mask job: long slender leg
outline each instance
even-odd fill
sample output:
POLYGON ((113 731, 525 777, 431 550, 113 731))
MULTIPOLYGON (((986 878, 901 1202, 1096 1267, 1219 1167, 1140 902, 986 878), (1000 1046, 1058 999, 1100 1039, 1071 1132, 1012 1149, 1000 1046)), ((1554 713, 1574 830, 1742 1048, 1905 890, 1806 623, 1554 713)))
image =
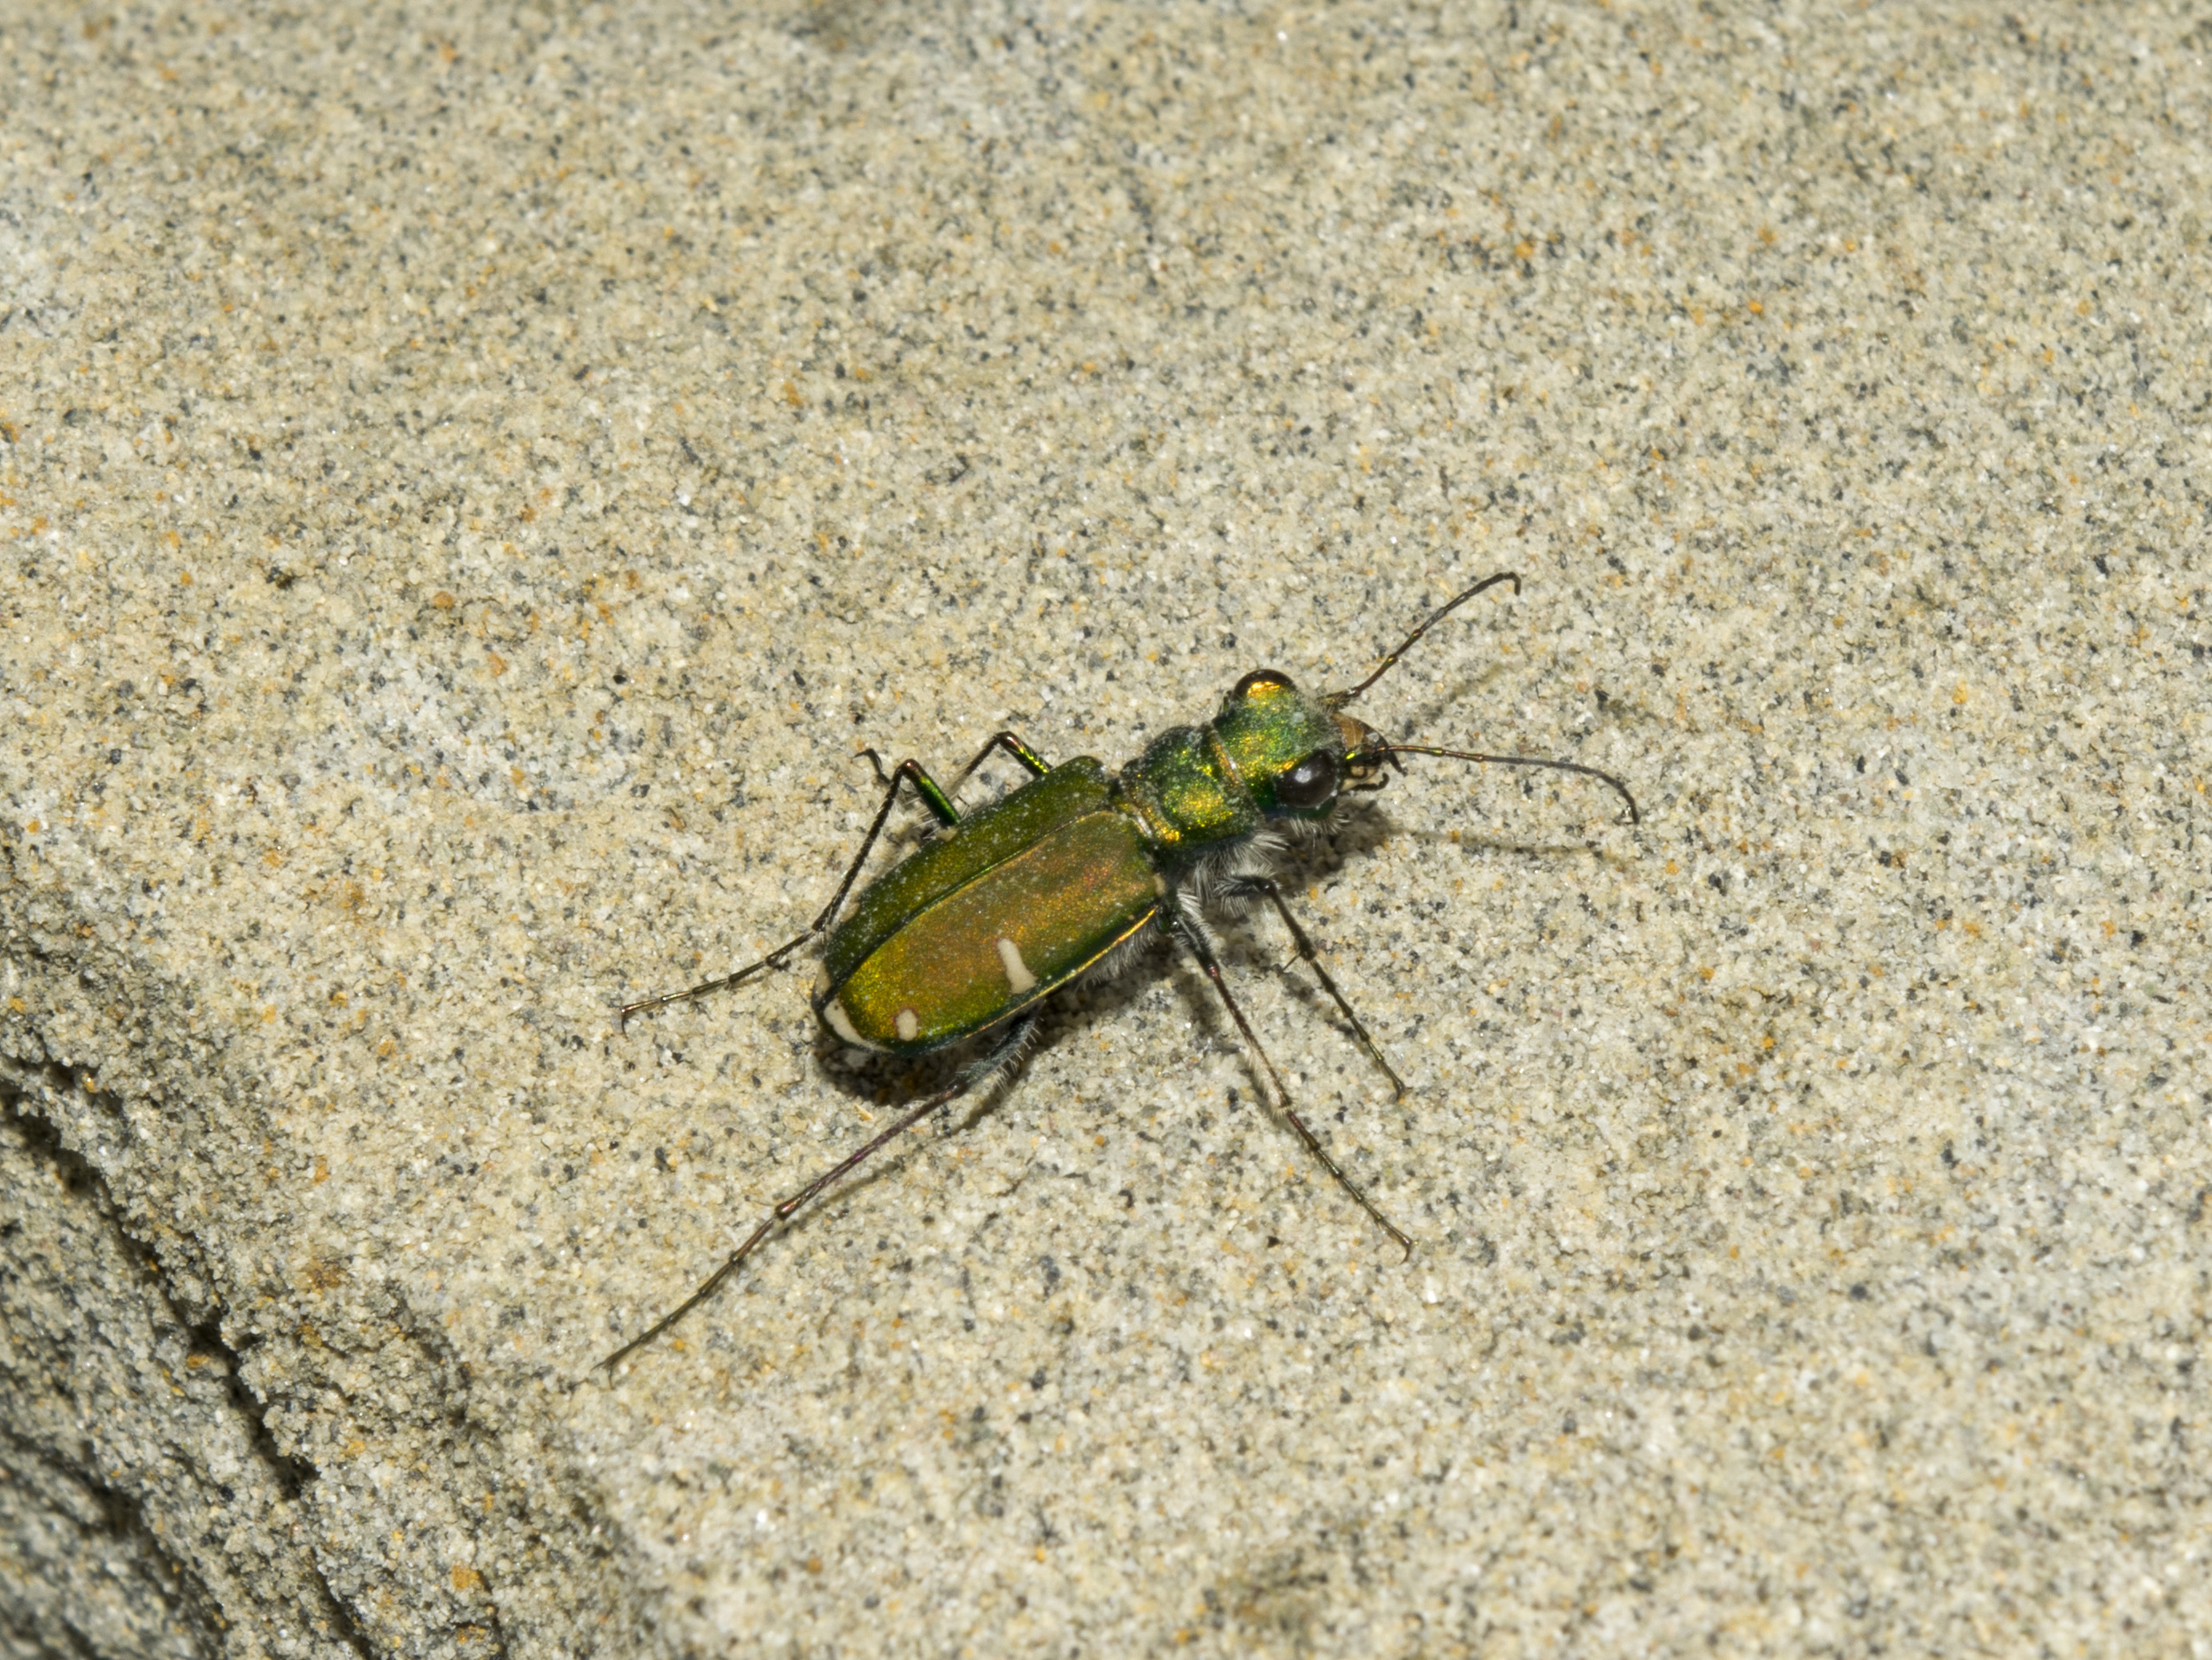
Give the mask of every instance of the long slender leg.
POLYGON ((951 790, 956 795, 968 779, 995 750, 1003 749, 1034 776, 1041 777, 1050 770, 1050 765, 1014 733, 1004 729, 994 736, 956 777, 951 790))
POLYGON ((1240 1006, 1228 989, 1214 956, 1198 930, 1178 918, 1170 926, 1193 954, 1214 986, 1248 1045, 1261 1061, 1277 1091, 1282 1112, 1307 1148, 1339 1184, 1400 1246, 1409 1258, 1411 1251, 1411 1240, 1386 1218, 1330 1155, 1294 1109, 1281 1076, 1260 1044, 1240 1006))
POLYGON ((609 1371, 674 1326, 683 1316, 710 1296, 777 1228, 787 1224, 795 1213, 907 1130, 994 1076, 1011 1061, 1027 1038, 1035 1018, 1033 1014, 1017 1018, 987 1056, 964 1070, 955 1083, 914 1107, 883 1131, 777 1204, 726 1261, 675 1309, 599 1364, 609 1371))
POLYGON ((1396 1095, 1402 1099, 1407 1088, 1320 961, 1315 945, 1293 914, 1276 881, 1265 877, 1238 878, 1227 887, 1232 894, 1256 894, 1267 897, 1292 936, 1298 957, 1306 962, 1353 1029, 1363 1049, 1392 1083, 1396 1095))
POLYGON ((756 961, 726 975, 677 991, 663 994, 622 1006, 618 1012, 618 1026, 625 1026, 632 1015, 738 986, 771 969, 783 969, 792 953, 827 927, 839 911, 881 832, 895 803, 902 782, 909 782, 941 826, 956 825, 959 816, 949 798, 914 758, 908 758, 887 772, 876 750, 865 749, 858 752, 869 759, 886 787, 885 797, 857 852, 830 901, 805 931, 756 961))
POLYGON ((884 825, 899 781, 903 779, 910 783, 941 827, 948 828, 959 823, 959 814, 949 796, 916 760, 910 757, 887 772, 878 751, 867 746, 856 752, 869 760, 881 783, 891 792, 864 843, 862 856, 855 861, 824 916, 833 914, 851 886, 867 850, 884 825))

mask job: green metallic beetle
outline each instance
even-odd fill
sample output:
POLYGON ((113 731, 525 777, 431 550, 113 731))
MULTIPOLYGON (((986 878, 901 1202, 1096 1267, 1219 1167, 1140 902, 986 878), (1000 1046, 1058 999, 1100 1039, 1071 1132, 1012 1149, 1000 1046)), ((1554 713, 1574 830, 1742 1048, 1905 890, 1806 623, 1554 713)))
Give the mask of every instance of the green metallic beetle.
POLYGON ((795 952, 829 930, 810 1000, 817 1015, 846 1045, 909 1058, 987 1034, 989 1048, 955 1080, 780 1203, 688 1299, 602 1363, 611 1368, 668 1329, 720 1286, 775 1228, 902 1133, 1006 1068, 1018 1057, 1045 996, 1089 974, 1112 974, 1148 934, 1167 934, 1188 949, 1271 1080, 1286 1122, 1337 1183, 1409 1255, 1411 1244, 1336 1163, 1302 1118, 1225 983, 1200 914, 1206 906, 1265 899, 1282 919, 1297 950, 1400 1095, 1405 1088, 1338 988, 1269 873, 1286 829, 1318 827, 1347 791, 1378 790, 1407 753, 1550 769, 1595 777, 1623 796, 1627 823, 1640 822, 1636 802, 1618 779, 1577 763, 1393 743, 1344 711, 1436 623, 1474 596, 1519 576, 1501 573, 1466 589, 1432 614, 1355 688, 1317 697, 1271 669, 1244 675, 1207 725, 1168 729, 1117 776, 1087 756, 1052 767, 1011 732, 998 733, 954 781, 955 791, 994 751, 1003 749, 1034 776, 1030 783, 967 816, 912 758, 887 772, 873 750, 865 750, 887 788, 880 808, 832 900, 807 930, 754 963, 714 980, 624 1006, 619 1018, 728 988, 787 965, 795 952), (904 784, 910 784, 938 822, 934 837, 863 890, 841 921, 835 921, 904 784))

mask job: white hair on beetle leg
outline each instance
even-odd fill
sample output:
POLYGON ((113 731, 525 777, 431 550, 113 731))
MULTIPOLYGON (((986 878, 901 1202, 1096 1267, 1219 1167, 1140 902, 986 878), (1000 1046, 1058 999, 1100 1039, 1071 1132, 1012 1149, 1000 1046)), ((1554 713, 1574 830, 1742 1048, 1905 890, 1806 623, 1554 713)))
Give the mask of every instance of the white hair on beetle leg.
POLYGON ((1225 873, 1233 876, 1262 876, 1272 874, 1288 852, 1292 835, 1281 822, 1263 828, 1230 849, 1225 873))
POLYGON ((1036 1041, 1039 1023, 1033 1013, 1000 1046, 968 1066, 967 1093, 995 1088, 1006 1083, 1036 1041))
POLYGON ((1253 901, 1252 894, 1235 891, 1233 885, 1240 880, 1273 876, 1288 849, 1289 837, 1279 824, 1271 824, 1240 842, 1210 853, 1194 865, 1189 875, 1189 895, 1200 909, 1228 915, 1241 915, 1253 901))
POLYGON ((1221 955, 1219 941, 1202 914, 1194 883, 1191 889, 1178 888, 1171 896, 1175 903, 1178 925, 1187 929, 1200 941, 1207 954, 1218 963, 1221 955))

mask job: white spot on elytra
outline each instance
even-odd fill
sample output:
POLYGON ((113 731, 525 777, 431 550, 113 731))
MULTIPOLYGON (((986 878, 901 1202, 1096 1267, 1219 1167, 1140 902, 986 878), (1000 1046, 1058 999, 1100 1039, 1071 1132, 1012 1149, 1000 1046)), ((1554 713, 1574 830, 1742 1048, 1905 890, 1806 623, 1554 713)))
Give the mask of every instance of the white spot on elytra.
POLYGON ((871 1048, 860 1035, 841 1001, 831 1001, 824 1005, 821 1011, 824 1018, 835 1033, 848 1042, 857 1047, 871 1048))
POLYGON ((826 997, 833 988, 833 983, 826 964, 818 967, 813 988, 813 995, 818 1001, 826 997))
POLYGON ((1000 937, 996 942, 996 948, 1001 957, 1010 988, 1016 995, 1026 993, 1037 985, 1036 978, 1025 964, 1016 943, 1010 938, 1000 937))
POLYGON ((1152 879, 1156 895, 1164 898, 1169 891, 1167 881, 1163 875, 1156 872, 1152 879))
POLYGON ((918 1035, 920 1028, 920 1023, 916 1011, 910 1007, 901 1009, 895 1018, 895 1028, 902 1041, 913 1041, 918 1035))

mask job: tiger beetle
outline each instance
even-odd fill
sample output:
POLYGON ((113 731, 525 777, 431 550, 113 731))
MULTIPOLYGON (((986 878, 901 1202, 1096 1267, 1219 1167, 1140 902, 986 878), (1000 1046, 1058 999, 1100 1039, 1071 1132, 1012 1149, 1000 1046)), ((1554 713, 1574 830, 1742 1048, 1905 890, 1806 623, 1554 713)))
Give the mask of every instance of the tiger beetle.
POLYGON ((996 734, 946 791, 911 757, 887 772, 875 750, 863 750, 886 788, 880 807, 829 903, 803 933, 733 973, 621 1007, 618 1019, 740 985, 787 964, 795 952, 828 932, 810 1001, 817 1016, 844 1045, 901 1058, 920 1057, 979 1036, 988 1046, 949 1084, 774 1206, 737 1248, 683 1303, 601 1363, 610 1370, 666 1331, 722 1286, 772 1232, 910 1128, 1014 1064, 1049 993, 1083 979, 1118 972, 1150 933, 1168 934, 1190 953, 1271 1081, 1286 1121, 1333 1180, 1409 1256, 1412 1245, 1328 1152, 1302 1117, 1225 980, 1202 912, 1264 900, 1369 1057, 1402 1097, 1405 1087, 1331 977, 1271 874, 1287 831, 1317 829, 1346 793, 1378 791, 1407 754, 1579 773, 1608 784, 1626 803, 1623 822, 1640 823, 1637 803, 1619 779, 1578 763, 1393 742, 1344 711, 1441 619, 1478 594, 1520 577, 1506 572, 1479 581, 1432 612, 1357 686, 1316 697, 1273 669, 1246 673, 1207 725, 1169 728, 1117 775, 1087 756, 1052 766, 1010 730, 996 734), (861 891, 841 922, 839 915, 904 787, 910 786, 936 821, 933 837, 861 891), (952 796, 984 761, 1002 749, 1033 776, 1000 801, 963 815, 952 796))

